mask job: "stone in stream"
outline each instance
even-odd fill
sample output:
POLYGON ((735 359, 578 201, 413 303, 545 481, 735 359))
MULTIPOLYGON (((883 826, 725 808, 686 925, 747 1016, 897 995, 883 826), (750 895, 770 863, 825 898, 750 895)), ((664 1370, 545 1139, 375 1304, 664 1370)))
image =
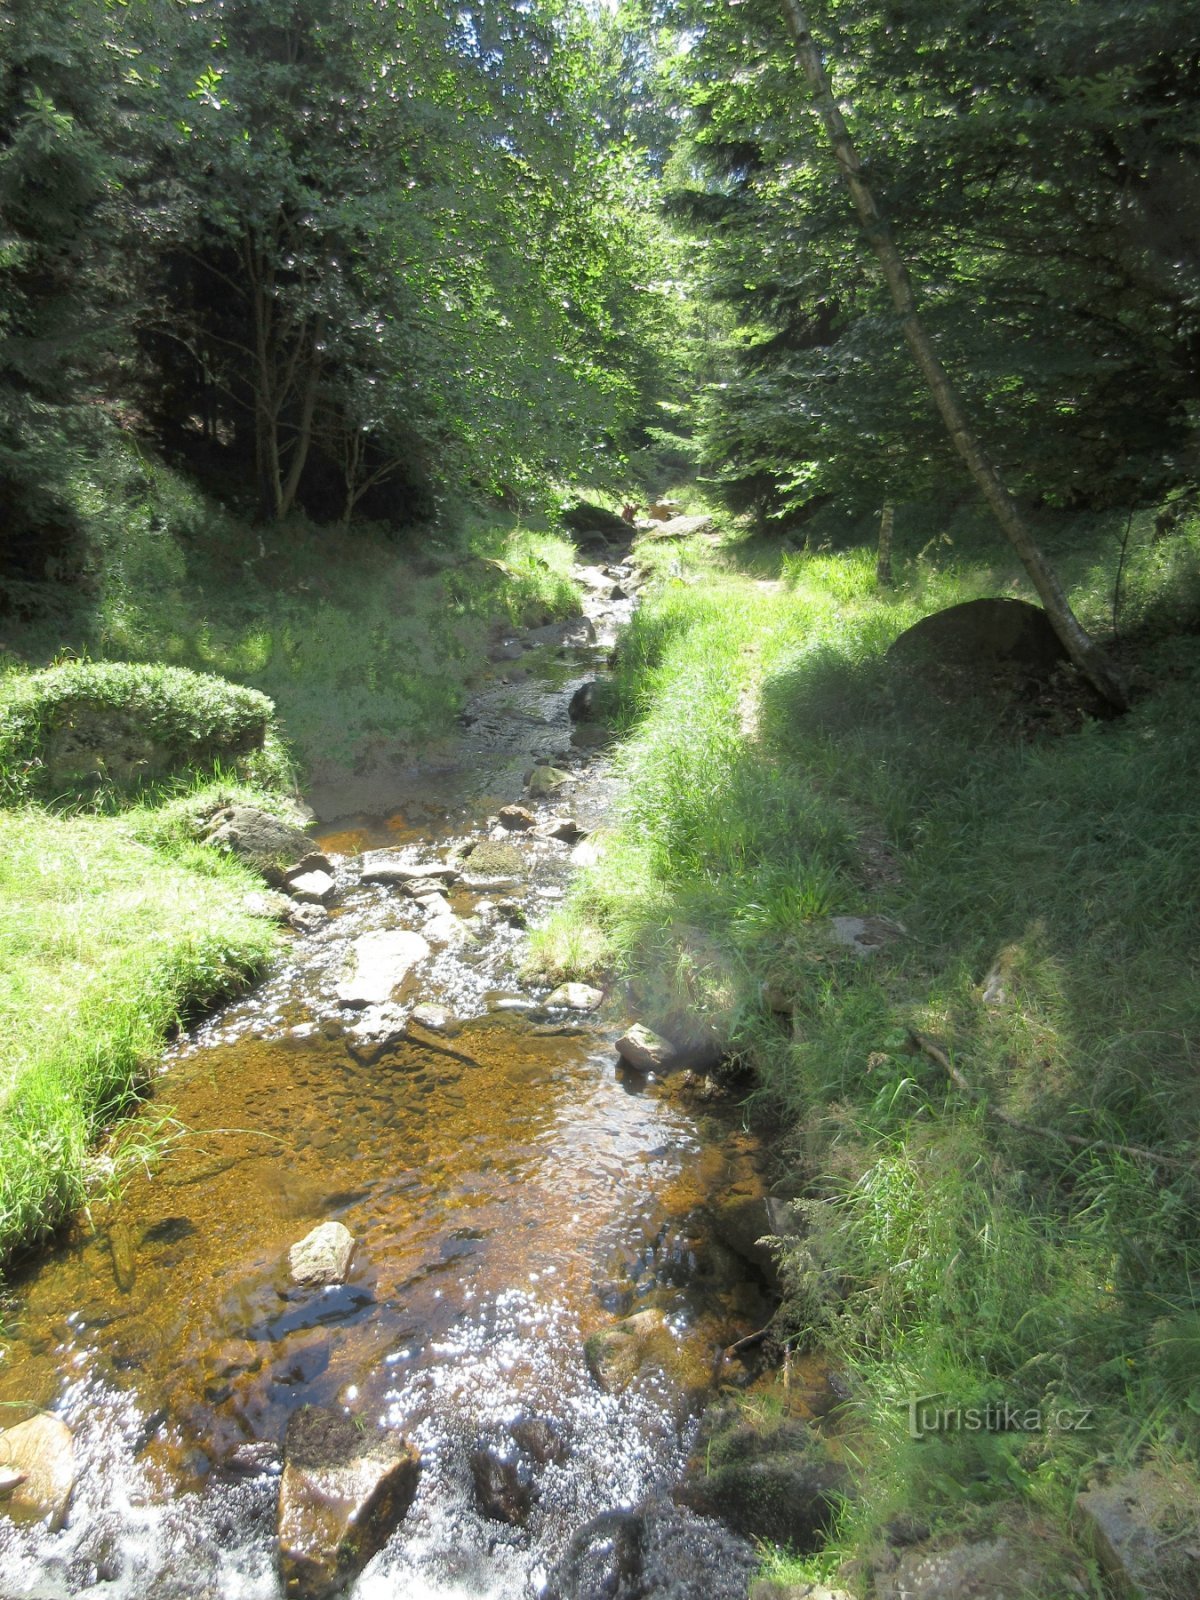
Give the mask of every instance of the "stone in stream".
POLYGON ((595 704, 597 684, 595 680, 590 680, 577 687, 568 704, 568 716, 572 722, 589 721, 595 714, 595 704))
POLYGON ((494 877, 500 874, 509 878, 527 871, 530 857, 520 847, 508 842, 483 839, 474 844, 467 858, 469 869, 465 879, 469 887, 478 882, 481 875, 494 877))
POLYGON ((595 1010, 603 1001, 603 991, 584 984, 575 982, 569 982, 561 985, 548 995, 545 1002, 546 1006, 550 1008, 587 1012, 595 1010))
POLYGON ((285 880, 287 892, 293 899, 305 904, 323 904, 333 897, 336 887, 335 880, 331 874, 321 869, 314 869, 287 876, 285 880))
POLYGON ((360 858, 360 874, 363 882, 407 886, 435 880, 450 884, 459 877, 458 869, 446 863, 415 864, 401 858, 396 852, 387 850, 366 851, 360 858))
POLYGON ((420 934, 406 930, 386 930, 364 934, 354 940, 349 953, 348 970, 336 990, 337 998, 343 1005, 362 1008, 386 1002, 411 968, 430 954, 429 942, 420 934))
POLYGON ((565 843, 574 844, 588 836, 587 832, 572 816, 549 818, 537 831, 539 836, 558 840, 565 843))
POLYGON ((388 1002, 383 1005, 368 1007, 354 1026, 348 1029, 345 1036, 350 1053, 361 1063, 367 1065, 373 1064, 405 1040, 408 1016, 402 1008, 388 1002))
POLYGON ((354 1237, 344 1225, 335 1221, 328 1221, 317 1226, 290 1248, 288 1255, 289 1275, 294 1283, 307 1286, 344 1284, 355 1245, 354 1237))
POLYGON ((323 905, 292 901, 286 919, 289 925, 298 932, 311 933, 329 920, 329 913, 323 905))
POLYGON ((0 1498, 0 1509, 16 1522, 44 1521, 51 1531, 58 1531, 64 1525, 77 1474, 73 1436, 69 1427, 56 1416, 42 1412, 0 1433, 0 1471, 6 1472, 10 1488, 0 1498))
POLYGON ((115 1281, 122 1294, 132 1291, 136 1280, 136 1241, 128 1223, 119 1218, 109 1224, 108 1234, 115 1281))
POLYGON ((555 1565, 543 1592, 543 1600, 624 1600, 637 1595, 652 1600, 744 1600, 760 1557, 751 1544, 722 1526, 657 1498, 632 1509, 623 1507, 602 1513, 574 1533, 564 1557, 555 1565))
POLYGON ((243 909, 250 915, 279 922, 288 921, 295 904, 288 895, 278 891, 266 889, 249 891, 242 899, 243 909))
POLYGON ((715 1415, 717 1426, 706 1426, 685 1480, 673 1494, 676 1501, 701 1514, 720 1518, 724 1524, 746 1537, 789 1545, 802 1553, 815 1549, 828 1529, 836 1506, 849 1489, 846 1469, 833 1457, 824 1441, 808 1424, 791 1420, 761 1432, 739 1412, 729 1425, 719 1409, 715 1415))
POLYGON ((506 1452, 486 1443, 480 1443, 472 1452, 470 1460, 476 1503, 486 1517, 515 1526, 523 1526, 528 1517, 533 1501, 533 1481, 529 1466, 513 1451, 506 1452))
POLYGON ((418 1449, 399 1434, 383 1433, 334 1409, 305 1407, 292 1415, 286 1430, 277 1519, 278 1562, 285 1594, 298 1600, 323 1600, 347 1586, 384 1544, 408 1512, 416 1491, 420 1468, 418 1449))
POLYGON ((498 820, 501 826, 511 831, 527 831, 535 827, 536 817, 528 808, 517 805, 507 805, 499 809, 498 820))
POLYGON ((615 1047, 618 1054, 625 1063, 636 1071, 647 1073, 662 1071, 680 1055, 678 1049, 673 1043, 641 1024, 633 1024, 616 1043, 615 1047))
POLYGON ((555 790, 571 780, 571 774, 553 766, 543 765, 533 767, 526 781, 526 788, 531 796, 542 797, 553 794, 555 790))
POLYGON ((458 1031, 459 1025, 446 1007, 433 1003, 424 1003, 414 1008, 409 1019, 411 1023, 432 1032, 452 1033, 458 1031))

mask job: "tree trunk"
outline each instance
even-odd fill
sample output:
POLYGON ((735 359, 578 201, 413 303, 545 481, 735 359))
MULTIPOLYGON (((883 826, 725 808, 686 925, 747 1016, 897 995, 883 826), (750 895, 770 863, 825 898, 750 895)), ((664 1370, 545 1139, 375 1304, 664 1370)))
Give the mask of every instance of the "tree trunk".
POLYGON ((882 587, 891 587, 893 583, 891 559, 894 525, 894 503, 889 500, 884 503, 881 514, 879 532, 876 571, 876 583, 882 587))
POLYGON ((798 59, 817 102, 817 108, 863 228, 882 269, 908 345, 927 382, 953 443, 1008 539, 1019 556, 1069 657, 1098 692, 1119 711, 1128 708, 1128 691, 1122 677, 1076 619, 1058 579, 1036 545, 1020 511, 968 421, 954 384, 941 362, 918 313, 912 281, 871 190, 862 175, 862 169, 799 0, 784 0, 784 9, 795 40, 798 59))

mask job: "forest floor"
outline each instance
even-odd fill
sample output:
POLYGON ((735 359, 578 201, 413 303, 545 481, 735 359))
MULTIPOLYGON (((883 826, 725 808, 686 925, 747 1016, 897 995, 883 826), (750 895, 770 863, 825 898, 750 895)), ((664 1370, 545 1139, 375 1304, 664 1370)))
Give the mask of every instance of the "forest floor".
MULTIPOLYGON (((1200 1317, 1195 1310, 1200 1212, 1194 887, 1200 875, 1193 781, 1200 749, 1195 537, 1156 542, 1147 530, 1126 567, 1125 638, 1117 647, 1136 684, 1133 711, 1110 720, 1066 668, 1053 679, 913 679, 884 655, 896 635, 929 611, 976 596, 1024 594, 1019 574, 966 539, 900 563, 894 588, 878 588, 871 550, 792 552, 734 534, 722 544, 645 540, 634 551, 651 580, 619 652, 610 718, 623 737, 615 759, 625 795, 595 864, 535 946, 544 971, 581 978, 613 968, 624 975, 646 1021, 679 1040, 716 1039, 734 1070, 728 1089, 773 1137, 777 1195, 791 1201, 795 1230, 779 1243, 788 1295, 772 1329, 779 1350, 824 1349, 844 1373, 860 1479, 825 1552, 772 1567, 781 1577, 884 1576, 906 1542, 1003 1536, 1043 1548, 1038 1595, 1077 1593, 1082 1556, 1070 1530, 1075 1496, 1102 1466, 1193 1461, 1200 1442, 1200 1317), (910 1402, 924 1395, 950 1415, 1007 1405, 1038 1421, 1027 1428, 910 1428, 910 1402), (869 918, 878 935, 868 956, 831 938, 835 917, 869 918)), ((1105 622, 1113 575, 1086 540, 1054 554, 1077 608, 1093 626, 1105 622)))

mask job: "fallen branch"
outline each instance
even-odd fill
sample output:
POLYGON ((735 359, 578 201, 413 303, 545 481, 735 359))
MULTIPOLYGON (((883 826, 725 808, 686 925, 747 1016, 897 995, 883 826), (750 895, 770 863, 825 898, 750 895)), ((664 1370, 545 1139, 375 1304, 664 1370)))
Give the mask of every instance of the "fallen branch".
POLYGON ((771 1327, 770 1323, 762 1328, 736 1341, 724 1349, 723 1355, 727 1358, 738 1355, 745 1351, 762 1343, 769 1334, 771 1327))
MULTIPOLYGON (((985 1103, 985 1112, 994 1119, 1020 1132, 1042 1138, 1049 1136, 1081 1149, 1093 1149, 1151 1162, 1180 1171, 1195 1172, 1196 1163, 1183 1161, 1144 1147, 1134 1146, 1073 1134, 1057 1129, 1030 1124, 985 1103)), ((915 1051, 923 1054, 942 1068, 961 1092, 973 1100, 983 1101, 983 1093, 972 1086, 941 1048, 914 1030, 908 1029, 909 1046, 915 1051)))

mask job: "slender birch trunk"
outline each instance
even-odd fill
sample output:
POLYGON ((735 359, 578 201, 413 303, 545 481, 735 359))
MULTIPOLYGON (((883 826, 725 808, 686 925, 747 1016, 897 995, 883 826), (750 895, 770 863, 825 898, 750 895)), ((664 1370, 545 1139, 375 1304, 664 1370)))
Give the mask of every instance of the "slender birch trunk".
POLYGON ((890 499, 884 503, 881 513, 878 541, 876 572, 876 583, 882 587, 891 587, 893 583, 893 576, 891 560, 894 526, 894 503, 890 499))
POLYGON ((1078 622, 1057 577, 1037 547, 1017 505, 968 420, 953 381, 942 364, 918 311, 911 277, 862 172, 861 164, 832 91, 801 0, 783 0, 786 16, 795 41, 798 60, 815 97, 818 111, 862 226, 882 269, 909 348, 928 384, 947 429, 970 474, 1020 558, 1069 657, 1103 697, 1120 711, 1128 708, 1128 691, 1121 675, 1078 622))

